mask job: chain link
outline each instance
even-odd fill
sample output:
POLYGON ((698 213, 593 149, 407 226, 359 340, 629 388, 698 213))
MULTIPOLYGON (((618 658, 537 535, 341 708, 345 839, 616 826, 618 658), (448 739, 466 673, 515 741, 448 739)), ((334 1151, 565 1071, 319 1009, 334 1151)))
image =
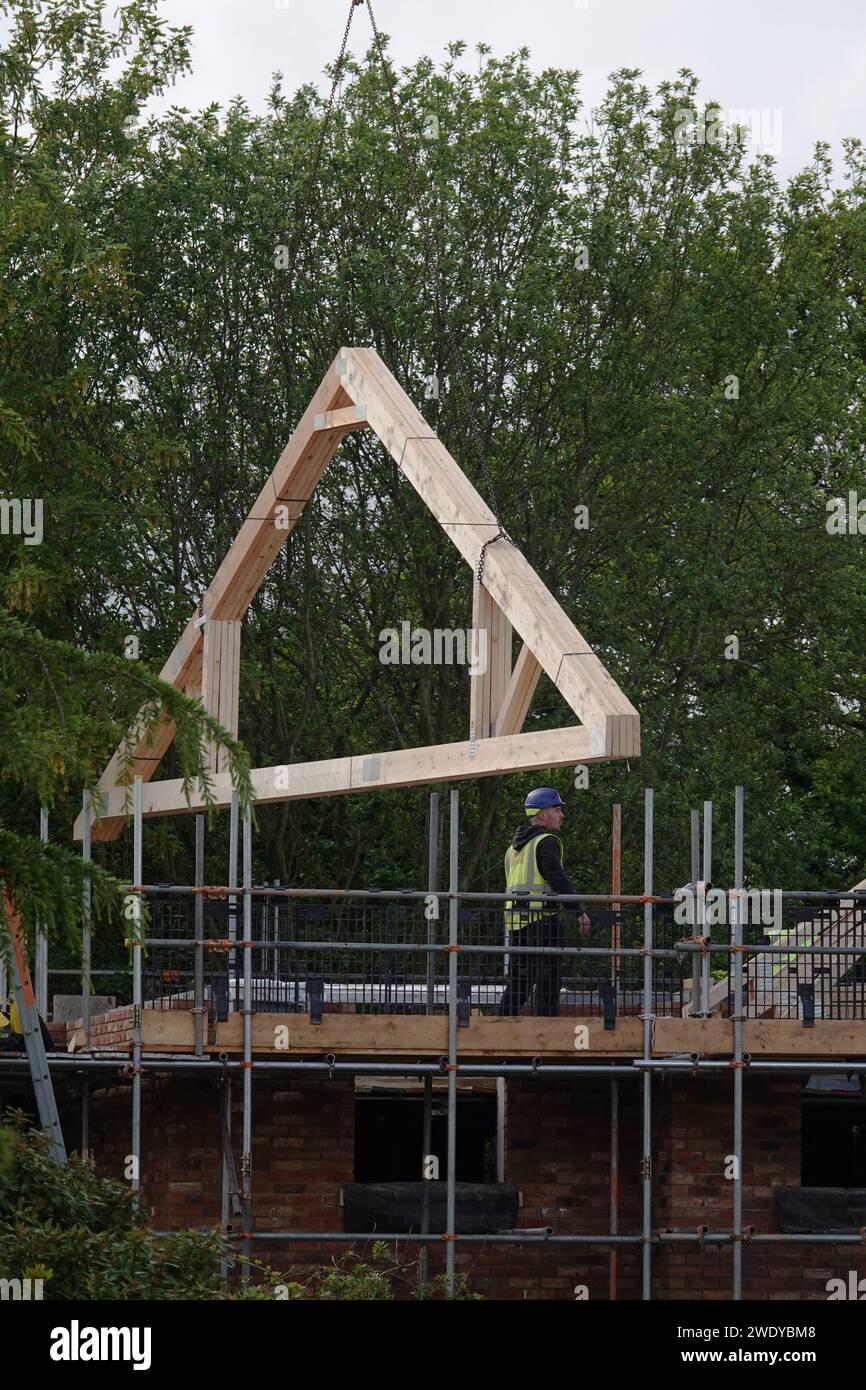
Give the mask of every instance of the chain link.
POLYGON ((414 165, 406 140, 389 67, 370 0, 350 0, 346 23, 306 187, 297 216, 294 235, 290 243, 284 297, 292 288, 298 254, 314 194, 318 171, 332 115, 337 87, 341 80, 354 10, 365 3, 385 81, 397 144, 406 167, 411 193, 429 264, 432 270, 437 313, 447 332, 451 361, 466 404, 467 422, 498 529, 481 547, 475 571, 475 581, 481 584, 487 547, 502 538, 513 544, 512 539, 502 525, 495 486, 487 464, 486 454, 471 394, 464 372, 459 344, 445 296, 437 251, 424 214, 414 165))
POLYGON ((482 582, 484 565, 487 548, 499 539, 504 539, 513 545, 514 543, 512 539, 504 529, 497 517, 497 521, 499 528, 497 534, 485 541, 480 550, 478 560, 474 574, 475 582, 480 585, 482 582))
POLYGON ((445 297, 437 252, 424 215, 414 164, 407 146, 390 72, 370 0, 365 0, 377 50, 385 79, 397 142, 405 163, 417 218, 420 226, 429 263, 433 271, 436 305, 440 319, 446 327, 453 365, 465 399, 469 428, 498 528, 497 534, 484 543, 480 552, 475 572, 476 582, 481 583, 487 546, 502 538, 514 544, 502 525, 495 486, 487 464, 486 453, 478 426, 471 394, 464 375, 459 345, 445 297))
POLYGON ((365 0, 351 0, 339 54, 336 62, 330 91, 325 107, 319 136, 312 160, 306 191, 301 203, 292 244, 289 251, 289 269, 288 286, 291 287, 294 275, 294 269, 308 213, 312 204, 315 182, 333 110, 335 94, 339 83, 342 79, 342 72, 350 30, 355 8, 362 4, 365 0))

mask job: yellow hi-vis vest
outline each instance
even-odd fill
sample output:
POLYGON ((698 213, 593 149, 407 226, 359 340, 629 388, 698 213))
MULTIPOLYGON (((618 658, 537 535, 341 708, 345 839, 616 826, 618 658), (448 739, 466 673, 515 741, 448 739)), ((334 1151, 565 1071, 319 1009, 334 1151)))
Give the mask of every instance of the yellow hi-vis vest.
POLYGON ((555 838, 562 854, 562 844, 558 837, 547 832, 533 837, 519 850, 510 845, 505 856, 506 889, 520 891, 528 895, 506 901, 505 922, 508 931, 515 931, 542 916, 550 907, 545 907, 543 899, 534 895, 533 889, 544 895, 552 892, 551 885, 541 876, 537 863, 537 847, 547 837, 555 838))
POLYGON ((9 999, 5 1006, 0 1006, 0 1030, 8 1027, 12 1033, 21 1033, 20 1019, 14 995, 10 995, 9 999), (4 1009, 8 1009, 8 1017, 5 1012, 4 1009))

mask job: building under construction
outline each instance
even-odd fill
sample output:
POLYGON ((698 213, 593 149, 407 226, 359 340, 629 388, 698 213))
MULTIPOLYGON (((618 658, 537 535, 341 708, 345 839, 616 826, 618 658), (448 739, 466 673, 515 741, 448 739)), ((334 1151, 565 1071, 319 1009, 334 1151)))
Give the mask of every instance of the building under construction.
MULTIPOLYGON (((613 894, 584 896, 595 923, 589 941, 563 947, 559 1017, 497 1016, 509 961, 502 927, 504 898, 458 891, 458 791, 451 792, 448 822, 449 884, 437 889, 438 795, 431 796, 429 879, 426 888, 389 893, 256 887, 251 880, 251 825, 231 809, 232 844, 241 847, 242 871, 223 886, 131 884, 147 899, 149 925, 133 960, 134 1003, 93 1016, 85 979, 83 1019, 52 1027, 58 1051, 49 1058, 66 1146, 88 1152, 103 1176, 129 1176, 156 1229, 218 1227, 253 1261, 263 1260, 299 1280, 346 1248, 386 1239, 422 1274, 467 1275, 471 1289, 493 1298, 819 1299, 863 1273, 861 1036, 864 1016, 863 894, 783 893, 783 929, 744 921, 759 898, 734 885, 730 925, 709 925, 704 884, 711 844, 708 804, 702 846, 692 838, 695 924, 686 930, 675 920, 688 900, 653 895, 651 791, 646 791, 645 891, 627 896, 617 884, 619 808, 614 808, 613 894)), ((0 1071, 7 1098, 29 1082, 26 1059, 5 1056, 0 1071)), ((134 869, 142 865, 141 782, 135 783, 134 869)), ((737 865, 742 865, 743 807, 739 791, 735 818, 737 865)), ((204 866, 204 816, 197 818, 198 863, 204 866)))
MULTIPOLYGON (((9 1100, 33 1079, 59 1158, 72 1147, 91 1155, 99 1173, 131 1181, 156 1230, 216 1226, 235 1243, 248 1273, 260 1259, 300 1279, 344 1249, 384 1239, 428 1278, 441 1271, 487 1297, 546 1299, 827 1299, 830 1288, 866 1273, 862 1074, 866 1073, 865 888, 761 894, 743 884, 744 796, 721 811, 734 822, 734 882, 722 893, 712 889, 712 806, 693 814, 680 893, 657 892, 653 874, 653 791, 645 791, 643 884, 621 883, 619 807, 614 807, 610 891, 580 895, 594 922, 588 938, 567 929, 562 947, 520 946, 506 930, 506 896, 460 890, 458 788, 431 796, 428 855, 414 888, 389 891, 253 883, 252 821, 214 747, 209 795, 154 776, 174 726, 132 729, 75 826, 87 860, 94 839, 116 839, 131 814, 133 829, 128 885, 132 1002, 95 1012, 89 899, 84 896, 80 1018, 51 1022, 55 1053, 1 1058, 0 1085, 9 1100), (192 811, 196 816, 196 883, 184 886, 145 881, 147 819, 192 811), (531 995, 517 1017, 499 1012, 505 985, 520 955, 558 957, 558 1012, 541 1016, 531 995), (206 862, 204 805, 228 814, 228 863, 206 862)), ((372 428, 473 571, 473 627, 485 634, 488 663, 472 677, 468 738, 463 742, 252 771, 254 804, 434 784, 639 756, 640 716, 373 351, 343 348, 334 362, 161 674, 237 734, 241 622, 270 565, 347 432, 372 428), (578 721, 570 728, 522 732, 540 672, 546 672, 578 721)), ((40 938, 34 964, 39 1010, 47 1017, 50 964, 40 938)), ((577 900, 551 897, 545 907, 572 922, 577 900)), ((508 916, 534 910, 512 898, 508 916)), ((15 981, 26 1013, 20 960, 15 981)))

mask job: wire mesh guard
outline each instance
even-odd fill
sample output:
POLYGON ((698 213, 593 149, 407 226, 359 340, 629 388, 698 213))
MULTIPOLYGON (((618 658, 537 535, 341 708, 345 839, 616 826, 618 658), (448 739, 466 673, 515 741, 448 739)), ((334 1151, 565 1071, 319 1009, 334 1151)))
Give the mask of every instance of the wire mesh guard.
MULTIPOLYGON (((439 899, 442 916, 428 920, 423 896, 311 898, 272 895, 253 889, 251 911, 252 1010, 273 1013, 445 1014, 448 1008, 447 897, 439 899)), ((524 910, 506 924, 504 903, 501 899, 458 906, 457 1003, 462 1023, 471 1015, 560 1014, 595 1016, 639 1015, 643 1006, 644 908, 624 904, 615 911, 593 909, 589 934, 580 934, 575 907, 563 905, 541 915, 524 910), (576 954, 577 946, 592 948, 598 954, 576 954), (613 948, 636 952, 632 955, 613 955, 613 948)), ((742 937, 747 944, 809 946, 813 953, 757 952, 744 956, 744 1012, 747 1017, 860 1018, 866 1016, 866 961, 851 949, 864 943, 866 904, 840 899, 810 906, 789 898, 777 906, 771 921, 746 910, 742 937)), ((684 926, 671 901, 653 906, 653 947, 670 954, 652 957, 652 1011, 658 1016, 680 1016, 695 1001, 695 975, 708 975, 711 1011, 730 1014, 734 997, 731 955, 711 947, 731 943, 730 925, 709 923, 704 930, 705 949, 694 949, 694 926, 684 926)), ((143 997, 152 1007, 185 1008, 193 1005, 195 946, 186 943, 195 935, 196 897, 153 892, 149 936, 170 943, 147 947, 143 997)), ((228 944, 243 937, 242 894, 204 899, 200 908, 205 999, 219 1020, 243 1006, 243 949, 228 944)))
POLYGON ((760 927, 753 922, 743 934, 747 941, 762 942, 780 949, 751 956, 748 972, 748 1014, 755 1017, 800 1018, 807 1022, 817 1019, 861 1019, 866 1017, 866 903, 841 894, 837 899, 811 904, 787 898, 780 909, 768 914, 760 927), (792 947, 807 948, 798 954, 792 947))
MULTIPOLYGON (((259 1012, 321 1014, 323 1010, 373 1014, 446 1014, 448 1006, 447 895, 439 897, 440 915, 429 921, 423 895, 307 898, 253 889, 251 908, 252 1009, 259 1012)), ((589 934, 580 935, 575 907, 563 904, 542 915, 523 910, 507 924, 503 900, 460 902, 457 913, 457 997, 461 1022, 473 1014, 570 1014, 607 1017, 640 1014, 643 1004, 644 907, 629 903, 614 911, 593 909, 589 934), (593 948, 598 954, 576 954, 577 946, 593 948), (612 948, 636 952, 614 956, 612 948)), ((864 944, 866 904, 840 896, 815 905, 785 897, 766 918, 756 903, 744 905, 743 941, 752 945, 809 947, 809 952, 753 952, 743 957, 744 1011, 746 1017, 849 1019, 866 1017, 866 964, 855 948, 864 944)), ((658 1016, 681 1016, 695 1001, 696 976, 703 974, 711 990, 710 1011, 728 1014, 732 1010, 733 976, 730 953, 711 949, 731 942, 730 924, 709 922, 703 930, 706 946, 695 949, 696 926, 685 926, 672 901, 653 905, 652 946, 670 954, 652 957, 652 1011, 658 1016)), ((196 934, 196 897, 154 890, 148 936, 170 943, 148 947, 145 956, 145 1001, 156 1007, 193 1007, 195 946, 186 943, 196 934)), ((242 1007, 243 949, 228 944, 243 937, 242 893, 236 897, 199 898, 205 998, 218 1019, 242 1007)))

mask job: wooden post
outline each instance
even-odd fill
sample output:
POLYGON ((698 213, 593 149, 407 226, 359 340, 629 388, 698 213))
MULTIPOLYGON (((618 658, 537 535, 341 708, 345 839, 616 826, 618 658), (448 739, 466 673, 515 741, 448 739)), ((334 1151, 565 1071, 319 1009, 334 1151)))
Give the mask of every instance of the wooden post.
MULTIPOLYGON (((207 616, 204 625, 204 645, 202 679, 202 702, 209 714, 213 715, 236 738, 238 730, 238 707, 240 640, 241 620, 222 620, 207 616)), ((225 772, 228 766, 227 755, 215 742, 209 745, 209 768, 212 773, 225 772)))
POLYGON ((512 630, 510 622, 484 586, 476 581, 473 590, 472 636, 471 651, 467 653, 467 661, 475 655, 477 668, 470 675, 470 738, 488 738, 497 736, 499 714, 511 674, 511 652, 512 630))

